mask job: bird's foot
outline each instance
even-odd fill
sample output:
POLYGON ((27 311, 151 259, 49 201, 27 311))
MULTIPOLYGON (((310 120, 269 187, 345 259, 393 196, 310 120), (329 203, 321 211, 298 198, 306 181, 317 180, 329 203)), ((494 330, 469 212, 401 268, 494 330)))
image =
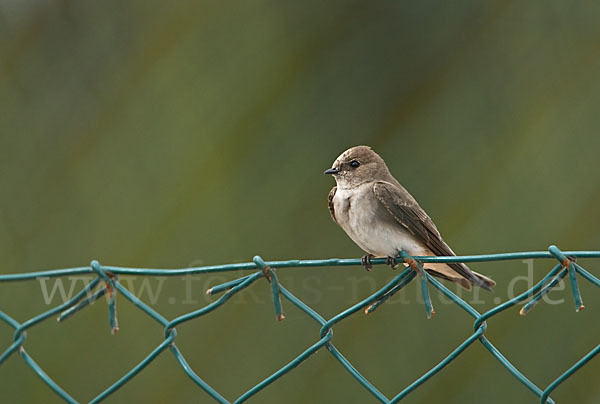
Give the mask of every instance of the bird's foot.
POLYGON ((372 267, 371 260, 374 256, 373 254, 366 254, 361 258, 361 262, 366 271, 371 271, 372 267))
POLYGON ((395 257, 388 256, 387 258, 386 256, 386 265, 388 265, 394 270, 398 268, 399 264, 395 262, 395 257))

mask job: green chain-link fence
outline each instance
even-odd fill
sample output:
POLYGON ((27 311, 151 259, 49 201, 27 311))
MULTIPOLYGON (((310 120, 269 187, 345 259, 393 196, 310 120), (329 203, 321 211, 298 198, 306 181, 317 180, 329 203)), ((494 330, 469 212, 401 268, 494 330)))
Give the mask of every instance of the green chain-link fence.
MULTIPOLYGON (((261 278, 266 277, 271 285, 276 317, 283 320, 281 295, 320 325, 318 340, 293 360, 237 398, 233 403, 242 403, 293 369, 323 347, 366 389, 382 403, 396 403, 435 375, 476 341, 480 342, 515 378, 540 398, 540 403, 554 403, 548 395, 600 351, 599 344, 543 389, 537 386, 506 359, 503 355, 485 336, 487 319, 519 303, 527 301, 521 308, 521 314, 525 314, 560 281, 568 276, 577 311, 584 307, 578 285, 578 276, 600 287, 600 280, 575 262, 575 258, 600 258, 600 251, 578 251, 562 252, 554 245, 546 252, 528 252, 449 257, 415 257, 419 268, 421 288, 428 318, 434 313, 429 294, 429 284, 433 286, 459 306, 475 319, 472 334, 439 363, 391 398, 386 397, 372 384, 337 350, 332 341, 332 326, 362 309, 369 314, 417 276, 414 270, 407 268, 374 294, 327 320, 287 290, 277 279, 275 268, 342 266, 361 266, 361 259, 294 260, 266 262, 257 256, 252 263, 211 266, 171 270, 126 268, 100 265, 96 260, 86 267, 17 274, 0 275, 0 282, 33 280, 42 277, 56 277, 92 273, 98 275, 70 300, 21 323, 0 310, 0 319, 15 329, 13 342, 0 356, 0 365, 10 356, 16 352, 53 391, 69 403, 78 403, 75 399, 53 381, 25 350, 26 331, 41 322, 58 314, 61 321, 108 293, 109 319, 113 333, 117 330, 116 297, 119 293, 141 310, 164 327, 164 341, 150 353, 141 362, 90 402, 98 403, 113 393, 139 373, 162 352, 169 349, 184 371, 198 386, 219 403, 231 403, 193 371, 175 344, 177 325, 195 319, 216 309, 234 295, 261 278), (558 262, 545 277, 528 290, 484 313, 479 312, 424 271, 421 264, 431 262, 471 262, 549 258, 555 257, 558 262), (249 269, 253 274, 210 288, 207 293, 212 295, 224 292, 220 298, 200 309, 170 320, 165 318, 119 283, 117 275, 177 276, 249 269)), ((397 262, 413 258, 403 252, 397 262)), ((373 259, 372 264, 384 264, 384 259, 373 259)))

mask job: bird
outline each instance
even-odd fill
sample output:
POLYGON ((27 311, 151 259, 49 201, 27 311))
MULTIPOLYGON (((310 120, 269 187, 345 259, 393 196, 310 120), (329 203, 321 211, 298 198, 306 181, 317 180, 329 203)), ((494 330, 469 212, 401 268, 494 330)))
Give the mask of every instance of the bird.
MULTIPOLYGON (((333 219, 359 247, 367 253, 361 258, 365 269, 371 270, 371 257, 386 257, 386 263, 393 268, 397 267, 396 260, 402 250, 411 256, 456 256, 454 252, 442 238, 435 224, 410 193, 392 175, 383 159, 368 146, 361 145, 350 148, 342 153, 324 173, 332 175, 337 184, 331 189, 328 196, 328 208, 333 219)), ((469 291, 472 285, 491 291, 496 281, 471 270, 463 263, 426 263, 424 269, 433 276, 457 283, 469 291)), ((405 264, 418 271, 418 267, 414 260, 405 259, 405 264)))

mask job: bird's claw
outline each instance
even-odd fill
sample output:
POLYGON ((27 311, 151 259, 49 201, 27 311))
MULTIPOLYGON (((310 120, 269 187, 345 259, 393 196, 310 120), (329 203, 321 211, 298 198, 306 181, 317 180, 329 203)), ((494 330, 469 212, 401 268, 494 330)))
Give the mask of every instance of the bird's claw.
POLYGON ((396 263, 394 257, 389 256, 387 257, 386 258, 386 265, 388 265, 393 269, 397 269, 399 264, 396 263))
POLYGON ((366 271, 371 271, 372 267, 371 260, 374 256, 371 254, 366 254, 361 258, 361 262, 366 271))

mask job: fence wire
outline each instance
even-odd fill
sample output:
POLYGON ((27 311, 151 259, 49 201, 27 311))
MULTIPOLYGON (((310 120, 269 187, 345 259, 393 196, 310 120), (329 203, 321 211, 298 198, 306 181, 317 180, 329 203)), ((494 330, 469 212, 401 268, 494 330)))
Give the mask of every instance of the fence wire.
MULTIPOLYGON (((361 266, 361 259, 294 260, 265 262, 259 255, 250 263, 210 266, 181 269, 147 269, 104 266, 95 261, 85 267, 16 274, 0 275, 0 282, 33 280, 42 277, 56 277, 92 273, 97 276, 70 300, 23 322, 19 322, 0 310, 0 319, 15 329, 13 343, 0 355, 0 365, 16 351, 25 362, 56 394, 69 403, 79 403, 73 397, 56 383, 35 361, 27 352, 24 346, 27 330, 47 319, 57 315, 60 322, 106 294, 108 298, 110 328, 113 333, 118 330, 116 299, 118 293, 164 327, 164 340, 136 366, 89 402, 99 403, 117 390, 139 373, 162 352, 169 349, 184 371, 198 386, 218 403, 231 403, 205 382, 189 365, 175 343, 177 325, 200 317, 218 308, 234 295, 263 277, 270 281, 276 318, 283 321, 281 296, 319 324, 320 328, 318 340, 290 362, 235 399, 232 403, 242 403, 295 368, 323 347, 369 392, 382 403, 397 403, 440 371, 476 341, 480 342, 513 376, 539 398, 541 403, 553 403, 549 395, 564 381, 600 352, 600 344, 590 351, 543 389, 532 382, 507 359, 485 336, 487 319, 522 302, 526 302, 519 311, 523 316, 536 305, 551 289, 568 275, 577 312, 584 307, 578 284, 579 277, 599 287, 600 280, 576 263, 576 258, 600 258, 600 251, 578 251, 562 252, 555 246, 550 246, 547 252, 525 252, 449 257, 411 257, 403 252, 396 261, 401 263, 415 258, 419 271, 407 268, 374 294, 327 320, 287 290, 277 279, 275 268, 342 266, 361 266), (437 289, 474 318, 473 333, 440 362, 393 397, 388 398, 360 373, 336 348, 332 341, 332 326, 359 311, 372 312, 417 276, 417 272, 428 318, 435 313, 429 295, 429 285, 437 289), (555 258, 558 262, 543 279, 521 294, 483 313, 479 312, 423 270, 422 263, 445 262, 476 262, 543 258, 555 258), (211 295, 223 293, 217 300, 196 311, 168 320, 134 295, 118 281, 118 275, 161 276, 176 276, 241 270, 251 270, 252 274, 213 287, 206 292, 211 295)), ((373 259, 372 264, 385 264, 385 259, 373 259)))

